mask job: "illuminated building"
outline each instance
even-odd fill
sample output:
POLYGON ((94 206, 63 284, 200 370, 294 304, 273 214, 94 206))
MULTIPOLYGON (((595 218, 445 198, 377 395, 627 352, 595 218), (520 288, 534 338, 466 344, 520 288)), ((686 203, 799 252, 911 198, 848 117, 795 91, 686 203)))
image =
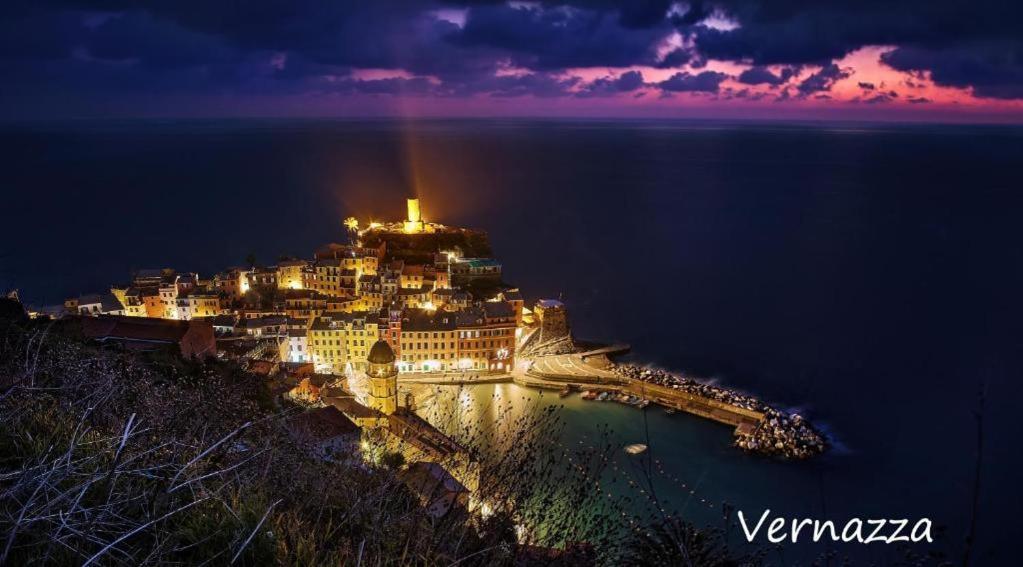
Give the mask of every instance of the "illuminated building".
POLYGON ((118 300, 124 308, 124 315, 134 317, 143 317, 147 316, 146 307, 142 297, 141 291, 137 288, 133 286, 126 288, 119 288, 115 287, 111 288, 111 292, 118 300))
POLYGON ((356 278, 354 271, 343 267, 343 260, 336 258, 324 258, 316 261, 313 266, 315 274, 310 288, 324 294, 337 297, 350 295, 354 295, 356 278))
POLYGON ((218 315, 222 312, 220 302, 220 297, 215 293, 199 289, 183 292, 178 295, 175 301, 176 305, 176 318, 180 320, 188 320, 200 317, 212 317, 218 315))
POLYGON ((278 288, 278 269, 275 265, 268 267, 255 267, 247 275, 248 285, 250 289, 263 290, 270 290, 278 288))
POLYGON ((176 301, 178 293, 178 288, 176 283, 165 283, 159 286, 159 292, 161 300, 162 310, 161 318, 170 319, 177 319, 177 305, 176 301))
POLYGON ((458 350, 456 320, 455 314, 447 312, 413 308, 404 310, 401 315, 400 328, 400 361, 397 367, 403 372, 423 372, 452 371, 458 368, 458 350))
POLYGON ((162 318, 164 314, 164 306, 158 285, 153 287, 144 287, 139 290, 145 313, 144 317, 155 318, 162 318))
POLYGON ((369 378, 370 388, 367 406, 388 415, 393 414, 397 408, 397 369, 395 365, 395 356, 390 346, 384 340, 377 340, 372 346, 367 358, 368 364, 367 374, 369 378))
POLYGON ((310 362, 311 357, 308 346, 308 331, 304 329, 299 330, 291 328, 288 332, 287 362, 302 363, 310 362))
POLYGON ((408 215, 404 225, 404 232, 411 234, 423 232, 424 226, 420 213, 419 200, 416 198, 407 199, 407 211, 408 215))
POLYGON ((215 275, 213 279, 213 283, 215 290, 226 298, 230 302, 236 301, 245 295, 249 289, 249 283, 247 275, 247 271, 237 268, 233 268, 215 275))
POLYGON ((288 316, 298 318, 307 318, 314 317, 319 315, 328 309, 328 296, 324 295, 317 291, 309 289, 287 289, 284 293, 285 312, 288 316))
POLYGON ((472 307, 456 312, 458 336, 458 368, 466 370, 482 370, 503 371, 514 367, 516 325, 514 308, 507 302, 485 302, 479 307, 472 307))
POLYGON ((499 283, 501 279, 502 266, 497 260, 490 258, 460 258, 452 260, 449 264, 449 269, 452 285, 458 286, 467 285, 479 282, 499 283))
POLYGON ((566 309, 564 305, 561 301, 550 299, 541 299, 535 305, 533 311, 534 316, 540 327, 538 339, 541 343, 565 337, 569 335, 568 323, 566 309))
POLYGON ((301 289, 305 288, 305 269, 310 263, 304 260, 295 259, 293 260, 283 260, 278 263, 277 268, 277 274, 276 278, 278 287, 282 289, 301 289))
POLYGON ((78 314, 95 316, 103 314, 112 315, 125 315, 125 308, 113 293, 105 294, 92 294, 80 296, 76 302, 78 314))
POLYGON ((373 312, 332 312, 328 311, 313 320, 309 329, 308 349, 317 371, 338 374, 342 374, 348 364, 354 369, 366 369, 368 350, 379 337, 379 328, 378 314, 373 312))

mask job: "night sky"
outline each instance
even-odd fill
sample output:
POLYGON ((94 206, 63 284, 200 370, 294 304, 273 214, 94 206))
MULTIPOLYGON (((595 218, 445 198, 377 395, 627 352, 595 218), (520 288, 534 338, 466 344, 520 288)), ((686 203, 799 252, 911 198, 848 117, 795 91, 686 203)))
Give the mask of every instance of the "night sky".
POLYGON ((8 0, 0 10, 0 118, 176 116, 562 116, 858 119, 1023 122, 1023 2, 926 0, 729 0, 685 3, 656 0, 571 0, 551 2, 344 0, 8 0))

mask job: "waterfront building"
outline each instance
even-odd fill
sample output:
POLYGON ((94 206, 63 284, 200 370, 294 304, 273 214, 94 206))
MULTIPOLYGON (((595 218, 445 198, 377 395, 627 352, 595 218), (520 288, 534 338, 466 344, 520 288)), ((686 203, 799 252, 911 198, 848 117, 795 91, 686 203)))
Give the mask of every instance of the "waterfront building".
POLYGON ((518 288, 511 288, 498 293, 494 300, 508 302, 512 307, 515 313, 516 327, 523 327, 523 320, 524 300, 518 288))
POLYGON ((458 346, 459 368, 465 370, 480 370, 505 371, 514 367, 516 326, 514 308, 507 302, 485 302, 480 306, 475 306, 456 312, 458 336, 458 346))
POLYGON ((538 344, 560 339, 568 336, 569 332, 566 308, 561 301, 552 299, 541 299, 534 305, 533 314, 539 326, 538 344))
POLYGON ((435 518, 441 518, 455 510, 468 511, 470 491, 464 486, 451 474, 439 464, 421 461, 412 463, 404 470, 398 473, 399 478, 417 497, 427 513, 435 518))
POLYGON ((413 308, 408 308, 402 311, 400 326, 400 359, 397 364, 399 370, 403 372, 431 372, 456 370, 458 366, 458 345, 455 313, 413 308))

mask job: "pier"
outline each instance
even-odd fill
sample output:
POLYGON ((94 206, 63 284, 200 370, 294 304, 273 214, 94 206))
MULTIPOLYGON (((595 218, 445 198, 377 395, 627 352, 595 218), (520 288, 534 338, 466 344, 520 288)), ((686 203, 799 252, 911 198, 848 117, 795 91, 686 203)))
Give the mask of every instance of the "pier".
POLYGON ((527 371, 513 374, 514 382, 523 386, 562 391, 566 386, 582 390, 631 394, 662 406, 695 415, 734 427, 737 435, 741 435, 757 427, 765 417, 763 413, 726 403, 688 392, 621 376, 604 368, 608 354, 621 352, 628 349, 627 345, 614 345, 582 353, 539 357, 533 360, 527 371))

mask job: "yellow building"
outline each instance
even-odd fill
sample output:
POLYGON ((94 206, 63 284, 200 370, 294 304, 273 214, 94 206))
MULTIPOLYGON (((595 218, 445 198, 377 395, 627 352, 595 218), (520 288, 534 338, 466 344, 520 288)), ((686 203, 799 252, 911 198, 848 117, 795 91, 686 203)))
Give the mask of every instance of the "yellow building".
POLYGON ((367 406, 388 415, 393 414, 397 407, 397 376, 398 372, 395 366, 395 356, 391 348, 385 340, 377 340, 371 348, 367 357, 368 367, 367 371, 370 388, 367 406))
POLYGON ((112 287, 111 292, 123 306, 125 315, 135 317, 147 317, 147 312, 146 305, 143 299, 141 291, 135 287, 122 288, 112 287))
POLYGON ((337 296, 347 295, 348 291, 343 287, 341 278, 342 272, 345 269, 341 260, 332 258, 317 260, 313 266, 313 277, 310 288, 326 295, 337 296))
POLYGON ((349 313, 328 311, 315 318, 309 328, 308 349, 317 372, 342 374, 347 366, 361 370, 367 368, 367 358, 370 348, 379 339, 379 322, 376 313, 357 312, 349 313))
POLYGON ((400 339, 400 358, 397 369, 402 372, 426 372, 449 371, 458 369, 458 345, 456 319, 455 313, 441 311, 433 311, 422 309, 407 309, 402 312, 400 339))
POLYGON ((310 264, 306 260, 283 260, 277 264, 277 284, 280 289, 303 289, 305 286, 305 268, 310 264))
POLYGON ((203 290, 197 290, 189 292, 185 292, 178 295, 176 299, 176 318, 182 320, 190 320, 194 318, 205 317, 212 317, 221 314, 220 298, 218 294, 203 290))
POLYGON ((295 289, 287 288, 284 293, 285 303, 285 311, 288 316, 296 318, 308 318, 315 317, 328 310, 328 301, 329 297, 311 289, 295 289))
POLYGON ((159 288, 159 292, 162 309, 160 317, 167 319, 177 319, 177 304, 178 288, 176 284, 172 283, 164 283, 159 288))

